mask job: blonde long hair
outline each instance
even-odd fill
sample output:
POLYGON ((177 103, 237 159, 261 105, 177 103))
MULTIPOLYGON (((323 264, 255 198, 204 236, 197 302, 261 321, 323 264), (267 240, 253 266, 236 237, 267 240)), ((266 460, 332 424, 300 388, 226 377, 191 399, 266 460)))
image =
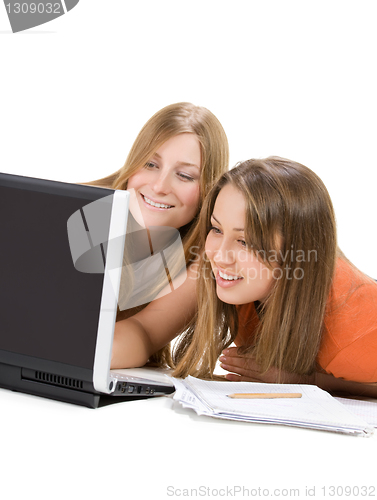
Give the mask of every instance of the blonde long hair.
POLYGON ((127 189, 128 179, 147 163, 160 146, 169 139, 183 133, 192 133, 196 135, 200 144, 201 153, 200 198, 196 215, 190 223, 180 229, 187 264, 197 256, 193 251, 198 243, 198 217, 206 195, 217 179, 228 170, 229 160, 229 148, 226 134, 219 120, 208 109, 185 102, 168 105, 152 116, 142 128, 133 144, 123 167, 109 176, 99 180, 93 181, 87 184, 117 189, 127 189))
MULTIPOLYGON (((199 214, 206 196, 216 181, 229 168, 229 149, 227 137, 221 124, 214 114, 205 108, 184 102, 169 105, 155 113, 142 128, 135 140, 123 167, 107 177, 89 183, 87 184, 115 189, 126 189, 129 178, 145 165, 159 148, 169 139, 183 133, 192 133, 198 138, 201 152, 201 164, 199 185, 200 191, 199 202, 196 214, 192 221, 185 226, 179 229, 181 236, 187 265, 197 258, 197 251, 199 247, 199 214)), ((171 365, 170 344, 150 357, 150 362, 155 365, 171 365)), ((132 316, 145 307, 146 304, 128 311, 118 311, 117 320, 132 316)))
MULTIPOLYGON (((316 174, 303 165, 277 157, 271 157, 266 159, 245 161, 222 176, 209 194, 201 214, 200 231, 202 249, 211 226, 210 220, 216 199, 221 189, 227 184, 231 184, 240 191, 246 202, 245 238, 248 246, 266 266, 272 268, 273 264, 269 256, 273 256, 280 269, 287 265, 286 271, 276 280, 267 298, 261 306, 259 325, 252 345, 245 350, 252 353, 264 372, 273 366, 299 375, 313 372, 320 343, 325 312, 336 264, 337 248, 335 215, 330 197, 323 183, 316 174), (316 258, 296 259, 299 251, 306 257, 313 251, 316 258)), ((200 260, 197 285, 198 293, 198 310, 197 315, 177 343, 173 355, 175 366, 174 376, 183 377, 190 375, 207 378, 212 377, 216 362, 222 350, 234 340, 237 334, 237 314, 235 306, 223 303, 217 298, 215 281, 208 260, 203 252, 200 260)))

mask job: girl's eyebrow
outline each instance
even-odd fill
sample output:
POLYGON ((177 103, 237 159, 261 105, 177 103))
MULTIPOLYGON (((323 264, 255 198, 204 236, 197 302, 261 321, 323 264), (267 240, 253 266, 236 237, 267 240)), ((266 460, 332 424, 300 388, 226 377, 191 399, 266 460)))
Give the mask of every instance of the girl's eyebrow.
MULTIPOLYGON (((177 161, 177 164, 183 166, 190 167, 194 167, 200 170, 200 166, 199 166, 196 164, 195 164, 188 162, 181 161, 177 161)), ((153 156, 158 157, 156 158, 161 159, 161 157, 156 151, 153 156)))
POLYGON ((179 161, 176 163, 182 166, 191 167, 192 167, 196 168, 200 170, 200 167, 197 165, 192 163, 179 161))
POLYGON ((212 213, 211 218, 214 219, 220 226, 221 224, 212 213))
MULTIPOLYGON (((242 228, 233 228, 233 231, 242 232, 244 232, 244 229, 242 228)), ((213 218, 221 227, 221 224, 212 213, 211 218, 213 218)))

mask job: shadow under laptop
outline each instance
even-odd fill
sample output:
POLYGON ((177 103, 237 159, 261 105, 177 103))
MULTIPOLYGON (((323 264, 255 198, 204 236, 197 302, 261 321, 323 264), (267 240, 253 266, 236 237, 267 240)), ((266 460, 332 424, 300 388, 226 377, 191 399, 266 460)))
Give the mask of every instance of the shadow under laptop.
POLYGON ((122 403, 133 401, 152 399, 153 398, 154 399, 164 397, 163 395, 159 396, 157 396, 151 395, 150 397, 142 396, 126 396, 128 397, 117 396, 116 398, 112 396, 101 395, 98 405, 98 408, 108 406, 113 404, 122 403))

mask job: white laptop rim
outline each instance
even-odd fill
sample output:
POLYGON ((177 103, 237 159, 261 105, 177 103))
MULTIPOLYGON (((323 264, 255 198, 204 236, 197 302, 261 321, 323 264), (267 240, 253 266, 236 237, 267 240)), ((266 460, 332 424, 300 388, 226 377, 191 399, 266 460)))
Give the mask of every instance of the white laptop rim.
POLYGON ((116 389, 116 378, 111 375, 110 368, 114 330, 116 318, 121 275, 122 268, 124 247, 128 216, 130 193, 124 190, 115 190, 113 196, 113 201, 111 215, 103 286, 99 319, 93 371, 93 383, 94 389, 98 392, 106 394, 111 394, 116 389), (111 279, 109 272, 109 262, 120 264, 111 268, 111 279))

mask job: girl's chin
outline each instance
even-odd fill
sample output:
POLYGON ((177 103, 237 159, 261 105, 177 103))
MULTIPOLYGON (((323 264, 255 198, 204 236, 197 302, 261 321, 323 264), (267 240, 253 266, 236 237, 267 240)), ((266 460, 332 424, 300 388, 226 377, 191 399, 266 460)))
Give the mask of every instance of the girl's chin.
POLYGON ((250 294, 246 295, 243 293, 238 293, 241 292, 234 289, 236 288, 222 288, 216 285, 216 292, 218 299, 227 304, 234 305, 238 306, 248 304, 256 301, 260 301, 264 299, 256 297, 257 294, 250 294))
POLYGON ((232 305, 238 305, 242 303, 234 292, 233 290, 229 289, 225 289, 218 286, 216 288, 217 297, 223 302, 232 305))
POLYGON ((139 225, 145 228, 152 226, 163 226, 167 225, 164 219, 161 215, 151 215, 147 213, 143 212, 144 213, 138 212, 135 214, 133 213, 134 218, 139 225))

